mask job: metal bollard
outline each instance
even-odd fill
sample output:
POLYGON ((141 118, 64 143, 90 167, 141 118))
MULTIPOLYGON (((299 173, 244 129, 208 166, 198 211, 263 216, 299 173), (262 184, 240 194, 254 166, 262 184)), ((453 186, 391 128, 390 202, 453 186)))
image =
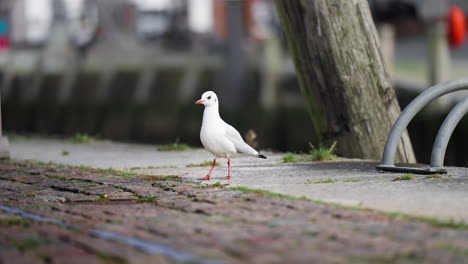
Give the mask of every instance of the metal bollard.
POLYGON ((455 127, 466 112, 462 113, 468 106, 468 102, 462 101, 450 112, 446 120, 442 126, 433 149, 433 154, 434 161, 431 161, 431 168, 398 167, 394 165, 395 154, 403 132, 407 127, 410 122, 419 111, 430 102, 443 95, 453 92, 463 90, 468 90, 468 78, 463 78, 445 82, 428 88, 417 97, 405 108, 396 121, 387 139, 383 155, 382 163, 376 167, 378 170, 396 172, 406 172, 420 174, 428 174, 447 173, 446 169, 442 168, 446 146, 442 149, 443 145, 447 143, 455 127), (435 154, 438 158, 434 158, 435 154))

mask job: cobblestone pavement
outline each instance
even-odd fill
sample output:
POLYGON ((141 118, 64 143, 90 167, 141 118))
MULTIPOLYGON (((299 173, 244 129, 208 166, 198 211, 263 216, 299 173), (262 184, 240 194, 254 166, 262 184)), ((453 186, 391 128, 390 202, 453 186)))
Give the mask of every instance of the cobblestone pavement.
POLYGON ((468 263, 468 229, 467 225, 439 222, 428 219, 412 219, 408 217, 384 214, 369 210, 354 210, 242 188, 234 189, 220 184, 204 185, 183 181, 178 176, 168 175, 150 176, 116 171, 23 162, 3 161, 0 165, 0 263, 347 263, 468 263))

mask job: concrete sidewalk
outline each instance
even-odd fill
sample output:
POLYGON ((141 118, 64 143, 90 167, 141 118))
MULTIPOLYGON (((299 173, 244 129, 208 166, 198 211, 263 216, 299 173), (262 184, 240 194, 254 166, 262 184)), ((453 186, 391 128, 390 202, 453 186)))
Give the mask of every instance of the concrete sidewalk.
MULTIPOLYGON (((388 212, 399 212, 417 216, 435 217, 440 219, 468 222, 468 168, 450 167, 448 175, 437 178, 414 175, 414 180, 392 181, 403 174, 379 173, 374 168, 377 162, 344 159, 331 162, 315 162, 295 164, 281 162, 282 153, 264 153, 269 159, 241 158, 233 160, 232 180, 228 181, 221 180, 226 174, 227 167, 223 165, 216 168, 209 183, 220 181, 235 186, 242 186, 267 190, 293 196, 304 196, 310 199, 336 203, 349 206, 356 206, 388 212), (330 179, 333 183, 316 183, 317 181, 330 179)), ((156 146, 102 142, 75 144, 57 140, 12 140, 11 145, 12 158, 20 160, 33 160, 73 165, 82 165, 99 168, 123 169, 138 173, 157 175, 178 175, 188 180, 195 180, 206 175, 208 167, 188 167, 186 166, 213 159, 209 153, 201 149, 179 152, 159 152, 156 146)))

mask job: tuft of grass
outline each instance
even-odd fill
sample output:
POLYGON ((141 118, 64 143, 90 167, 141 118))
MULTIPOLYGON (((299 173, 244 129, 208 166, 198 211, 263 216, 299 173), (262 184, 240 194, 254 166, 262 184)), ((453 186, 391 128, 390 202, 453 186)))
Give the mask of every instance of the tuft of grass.
POLYGON ((336 180, 328 178, 329 179, 327 179, 320 180, 313 182, 309 180, 306 181, 306 184, 316 184, 329 183, 333 183, 337 182, 336 180))
POLYGON ((313 161, 318 161, 333 160, 337 158, 334 154, 334 151, 337 143, 335 140, 330 147, 320 146, 316 149, 309 141, 309 145, 311 149, 310 154, 310 159, 313 161))
POLYGON ((67 142, 68 141, 74 143, 90 143, 96 140, 92 137, 85 133, 75 133, 72 137, 68 138, 67 142))
MULTIPOLYGON (((202 162, 201 163, 191 164, 186 165, 186 167, 201 167, 210 166, 212 165, 212 161, 208 161, 210 160, 202 162)), ((216 161, 216 166, 218 166, 221 164, 217 162, 216 161)))
POLYGON ((411 180, 413 180, 416 178, 413 175, 409 174, 405 174, 403 175, 398 177, 392 180, 393 181, 411 180))
POLYGON ((282 159, 283 163, 303 162, 308 161, 318 161, 333 160, 337 158, 337 156, 333 154, 336 146, 336 141, 329 147, 327 147, 321 146, 317 148, 314 146, 309 142, 309 145, 311 149, 309 154, 307 155, 300 155, 289 152, 282 156, 282 159))
POLYGON ((288 152, 282 156, 282 159, 283 163, 287 163, 298 162, 305 161, 304 157, 301 156, 293 153, 292 152, 288 152))
POLYGON ((181 140, 178 137, 175 142, 170 144, 160 146, 158 149, 160 151, 181 151, 193 149, 188 145, 183 143, 178 142, 181 140))
POLYGON ((269 191, 260 189, 255 189, 239 186, 235 186, 237 187, 231 187, 227 189, 231 190, 235 190, 240 191, 244 193, 252 193, 258 195, 273 197, 281 198, 291 200, 305 200, 309 201, 310 200, 304 197, 296 197, 282 194, 269 191))
POLYGON ((68 156, 70 153, 67 151, 63 150, 61 154, 63 155, 61 156, 68 156))
POLYGON ((359 182, 362 180, 358 179, 346 179, 348 180, 344 180, 344 182, 359 182))

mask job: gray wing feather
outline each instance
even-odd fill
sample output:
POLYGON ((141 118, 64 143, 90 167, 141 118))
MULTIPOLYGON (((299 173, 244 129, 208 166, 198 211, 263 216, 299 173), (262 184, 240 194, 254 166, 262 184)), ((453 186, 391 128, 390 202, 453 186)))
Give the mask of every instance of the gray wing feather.
POLYGON ((257 155, 258 153, 257 151, 244 142, 243 138, 240 134, 235 128, 230 125, 226 123, 226 136, 234 145, 238 153, 250 155, 257 155))

